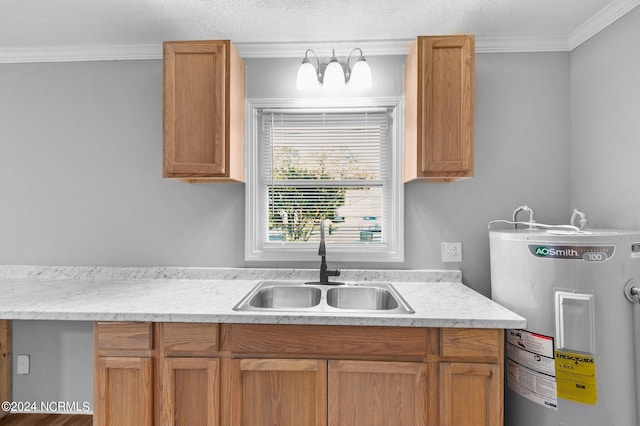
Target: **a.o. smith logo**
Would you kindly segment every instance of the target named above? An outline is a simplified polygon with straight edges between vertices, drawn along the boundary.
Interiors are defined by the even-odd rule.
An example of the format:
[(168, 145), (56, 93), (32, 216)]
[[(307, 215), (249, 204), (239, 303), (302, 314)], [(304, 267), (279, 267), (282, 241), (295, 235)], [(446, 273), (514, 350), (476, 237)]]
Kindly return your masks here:
[(601, 262), (605, 261), (614, 255), (615, 246), (567, 246), (545, 245), (536, 245), (532, 244), (528, 246), (530, 253), (537, 257), (543, 258), (564, 259), (570, 259)]

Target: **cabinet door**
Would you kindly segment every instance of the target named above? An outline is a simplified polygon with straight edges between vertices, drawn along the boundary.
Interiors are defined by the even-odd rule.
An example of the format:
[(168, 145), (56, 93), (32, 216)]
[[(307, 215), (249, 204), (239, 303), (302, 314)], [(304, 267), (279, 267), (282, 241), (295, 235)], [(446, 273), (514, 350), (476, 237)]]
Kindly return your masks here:
[(219, 422), (219, 360), (203, 358), (168, 358), (161, 360), (161, 368), (159, 389), (161, 393), (159, 403), (161, 425), (189, 426), (193, 425), (212, 426), (217, 426)]
[(412, 47), (408, 56), (405, 78), (406, 119), (405, 124), (405, 162), (404, 180), (408, 181), (418, 178), (447, 181), (473, 176), (474, 102), (474, 36), (435, 36), (433, 37), (418, 37), (416, 45)]
[[(11, 350), (12, 342), (12, 324), (10, 320), (0, 320), (0, 401), (12, 401), (12, 354)], [(4, 417), (10, 411), (0, 410), (0, 418)]]
[(153, 416), (152, 379), (152, 359), (139, 357), (96, 357), (94, 395), (94, 423), (99, 426), (141, 426), (152, 425)]
[(429, 400), (428, 389), (428, 365), (419, 363), (357, 361), (329, 361), (329, 426), (358, 426), (422, 426), (427, 425)]
[(503, 400), (503, 381), (500, 366), (491, 364), (459, 363), (440, 363), (440, 426), (498, 426), (503, 424), (502, 406)]
[(232, 360), (232, 389), (231, 426), (326, 426), (327, 371), (326, 361), (322, 360), (251, 359)]
[(224, 180), (244, 180), (243, 160), (244, 126), (245, 68), (236, 50), (228, 40), (213, 41), (164, 42), (164, 84), (163, 177), (194, 179), (218, 178)]

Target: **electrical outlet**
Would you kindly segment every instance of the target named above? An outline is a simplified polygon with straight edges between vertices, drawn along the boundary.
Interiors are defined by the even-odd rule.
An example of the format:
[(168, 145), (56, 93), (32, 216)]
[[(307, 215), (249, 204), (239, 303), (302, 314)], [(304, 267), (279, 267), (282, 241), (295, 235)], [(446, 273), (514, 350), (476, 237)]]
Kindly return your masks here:
[(17, 355), (17, 363), (16, 361), (17, 366), (16, 369), (17, 369), (16, 373), (19, 375), (24, 375), (29, 374), (30, 364), (30, 359), (29, 355)]
[(458, 262), (462, 262), (462, 242), (441, 242), (441, 255), (443, 263)]

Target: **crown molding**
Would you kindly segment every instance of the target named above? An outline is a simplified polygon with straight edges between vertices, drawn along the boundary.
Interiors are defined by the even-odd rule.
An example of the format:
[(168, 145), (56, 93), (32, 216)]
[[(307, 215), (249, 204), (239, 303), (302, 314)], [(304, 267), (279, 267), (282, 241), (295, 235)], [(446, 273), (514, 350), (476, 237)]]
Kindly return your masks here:
[(12, 47), (0, 47), (0, 63), (25, 63), (48, 62), (68, 62), (91, 61), (134, 60), (162, 59), (162, 44), (156, 45), (124, 45), (102, 46), (70, 46), (48, 47), (26, 47), (22, 48)]
[(313, 49), (322, 56), (326, 52), (327, 57), (333, 48), (336, 52), (336, 56), (347, 56), (351, 50), (357, 47), (363, 49), (364, 56), (381, 56), (404, 55), (408, 54), (408, 44), (414, 39), (396, 39), (392, 40), (364, 40), (342, 41), (290, 42), (258, 43), (234, 43), (241, 57), (246, 58), (303, 58), (306, 49)]
[(475, 53), (514, 53), (537, 52), (549, 52), (568, 51), (569, 48), (566, 34), (558, 34), (556, 35), (540, 35), (512, 37), (498, 36), (476, 36)]
[(609, 4), (603, 8), (576, 28), (569, 32), (568, 39), (569, 49), (572, 50), (579, 46), (586, 41), (604, 29), (639, 5), (640, 5), (640, 0), (618, 0)]
[[(476, 53), (560, 52), (573, 50), (640, 4), (640, 0), (617, 0), (602, 9), (582, 24), (566, 34), (512, 37), (508, 36), (476, 36)], [(136, 60), (162, 60), (162, 44), (141, 44), (143, 45), (81, 46), (37, 47), (0, 47), (0, 63), (70, 62), (87, 61)], [(306, 49), (312, 48), (318, 52), (328, 52), (335, 48), (337, 56), (346, 56), (355, 47), (362, 48), (366, 56), (393, 55), (406, 55), (408, 51), (408, 43), (413, 39), (397, 39), (393, 40), (372, 40), (299, 42), (247, 43), (235, 43), (242, 58), (302, 58)]]
[[(36, 47), (0, 47), (0, 63), (76, 62), (85, 61), (146, 60), (162, 60), (162, 44), (149, 45), (84, 46)], [(362, 48), (365, 56), (383, 56), (404, 55), (408, 54), (408, 44), (412, 39), (399, 39), (395, 40), (320, 42), (247, 43), (235, 43), (241, 57), (245, 58), (302, 58), (306, 49), (313, 49), (322, 55), (336, 49), (336, 56), (346, 56), (355, 47)], [(545, 51), (569, 51), (566, 37), (483, 37), (477, 36), (476, 41), (476, 53), (540, 52)]]

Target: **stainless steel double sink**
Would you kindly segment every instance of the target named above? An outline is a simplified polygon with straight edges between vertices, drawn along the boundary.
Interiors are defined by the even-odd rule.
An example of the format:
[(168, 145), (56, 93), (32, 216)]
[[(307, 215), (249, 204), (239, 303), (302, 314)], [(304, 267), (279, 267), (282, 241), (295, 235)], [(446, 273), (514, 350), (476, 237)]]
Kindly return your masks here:
[(255, 286), (233, 309), (237, 311), (298, 312), (344, 312), (400, 314), (411, 314), (415, 312), (390, 283), (349, 283), (337, 286), (313, 284), (291, 281), (262, 281)]

